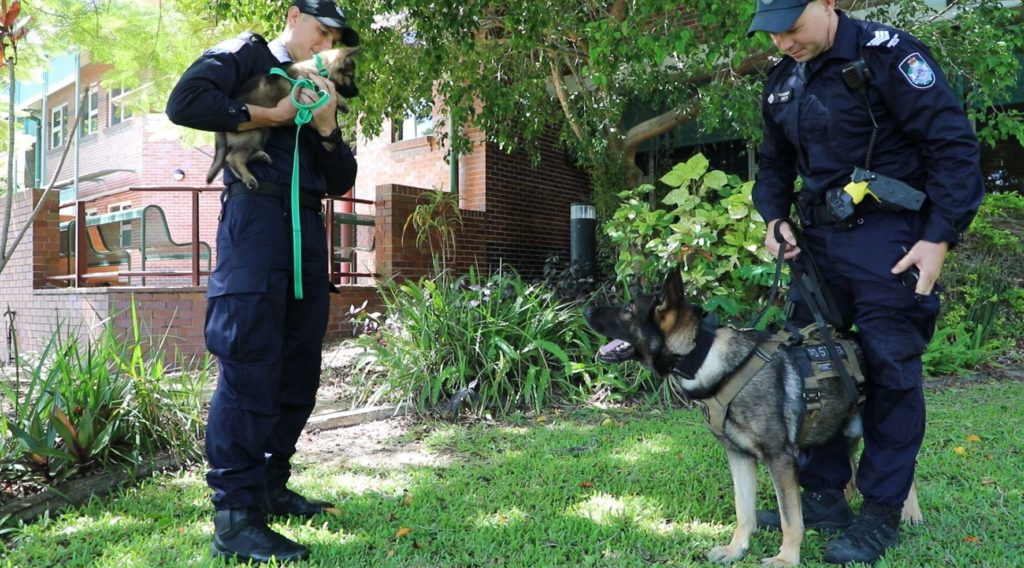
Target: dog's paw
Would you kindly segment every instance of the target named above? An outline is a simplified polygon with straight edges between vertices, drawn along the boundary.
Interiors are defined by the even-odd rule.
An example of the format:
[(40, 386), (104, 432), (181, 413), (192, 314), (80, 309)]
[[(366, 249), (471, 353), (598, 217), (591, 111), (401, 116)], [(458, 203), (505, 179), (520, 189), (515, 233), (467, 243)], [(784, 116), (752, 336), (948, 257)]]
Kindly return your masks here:
[(921, 525), (925, 523), (923, 516), (919, 511), (917, 514), (908, 513), (904, 511), (901, 516), (902, 523), (910, 525)]
[(741, 559), (747, 552), (746, 548), (727, 546), (719, 546), (710, 550), (707, 555), (708, 560), (718, 563), (725, 564)]
[(244, 182), (247, 188), (252, 191), (257, 191), (259, 187), (259, 182), (254, 177), (250, 177), (246, 179), (245, 178)]
[(769, 558), (761, 559), (761, 566), (780, 567), (789, 567), (798, 565), (799, 561), (794, 562), (790, 560), (781, 557), (781, 555)]

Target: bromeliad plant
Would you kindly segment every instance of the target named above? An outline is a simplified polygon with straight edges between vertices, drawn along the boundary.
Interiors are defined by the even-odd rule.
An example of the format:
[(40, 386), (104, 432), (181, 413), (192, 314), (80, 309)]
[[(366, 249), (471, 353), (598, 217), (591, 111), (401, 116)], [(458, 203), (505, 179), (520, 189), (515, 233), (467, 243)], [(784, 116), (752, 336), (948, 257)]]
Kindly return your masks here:
[(199, 458), (198, 441), (201, 433), (200, 398), (205, 372), (171, 377), (163, 372), (161, 341), (147, 349), (139, 336), (138, 318), (132, 306), (134, 336), (121, 343), (109, 321), (95, 340), (82, 342), (74, 331), (65, 332), (59, 325), (24, 380), (0, 385), (6, 415), (0, 415), (4, 430), (10, 432), (13, 471), (36, 472), (52, 483), (59, 483), (85, 467), (118, 463), (136, 464), (146, 457), (168, 450), (182, 459)]
[(616, 276), (626, 290), (632, 285), (651, 287), (662, 281), (666, 272), (680, 265), (684, 267), (682, 276), (689, 292), (704, 297), (704, 307), (728, 318), (751, 312), (762, 301), (765, 288), (770, 285), (774, 269), (771, 257), (763, 250), (764, 225), (752, 206), (750, 196), (752, 184), (718, 170), (710, 170), (708, 160), (697, 153), (686, 162), (679, 164), (659, 180), (671, 189), (660, 201), (666, 207), (653, 207), (655, 186), (648, 184), (620, 193), (621, 205), (603, 227), (613, 246), (618, 247), (618, 258), (615, 264)]
[(542, 286), (526, 284), (514, 273), (506, 269), (484, 278), (471, 269), (465, 277), (453, 278), (446, 272), (428, 280), (382, 283), (380, 290), (387, 317), (363, 313), (362, 318), (377, 318), (377, 332), (357, 339), (367, 350), (355, 372), (357, 387), (368, 405), (384, 401), (413, 401), (420, 410), (434, 409), (446, 402), (448, 412), (455, 413), (462, 402), (480, 412), (504, 412), (524, 406), (538, 409), (556, 397), (576, 397), (605, 387), (626, 389), (592, 360), (597, 346), (576, 305), (559, 301), (553, 291)]

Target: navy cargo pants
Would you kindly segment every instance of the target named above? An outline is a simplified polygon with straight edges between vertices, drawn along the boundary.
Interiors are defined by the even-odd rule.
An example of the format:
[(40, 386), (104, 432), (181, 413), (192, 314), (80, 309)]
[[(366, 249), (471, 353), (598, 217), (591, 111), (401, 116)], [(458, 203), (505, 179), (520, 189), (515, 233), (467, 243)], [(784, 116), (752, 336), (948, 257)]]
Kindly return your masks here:
[(288, 202), (276, 197), (243, 194), (225, 200), (217, 236), (217, 265), (209, 280), (205, 332), (207, 349), (219, 359), (220, 376), (211, 403), (207, 427), (206, 450), (209, 466), (207, 477), (216, 509), (238, 509), (260, 506), (265, 490), (284, 487), (290, 475), (290, 458), (295, 452), (295, 444), (313, 408), (319, 384), (322, 342), (327, 326), (329, 307), (325, 231), (320, 212), (301, 208), (304, 299), (296, 300), (293, 293), (292, 228)]
[[(909, 493), (917, 457), (925, 433), (925, 403), (923, 394), (921, 357), (933, 333), (939, 306), (937, 294), (920, 299), (889, 271), (919, 239), (924, 221), (924, 215), (909, 212), (893, 213), (874, 212), (863, 216), (850, 230), (834, 225), (820, 225), (804, 229), (804, 246), (810, 252), (827, 283), (845, 320), (857, 326), (867, 365), (867, 390), (864, 412), (864, 449), (857, 472), (857, 486), (867, 501), (894, 507), (901, 506)], [(842, 489), (851, 477), (846, 441), (841, 432), (821, 446), (802, 450), (798, 462), (801, 486), (813, 489)]]

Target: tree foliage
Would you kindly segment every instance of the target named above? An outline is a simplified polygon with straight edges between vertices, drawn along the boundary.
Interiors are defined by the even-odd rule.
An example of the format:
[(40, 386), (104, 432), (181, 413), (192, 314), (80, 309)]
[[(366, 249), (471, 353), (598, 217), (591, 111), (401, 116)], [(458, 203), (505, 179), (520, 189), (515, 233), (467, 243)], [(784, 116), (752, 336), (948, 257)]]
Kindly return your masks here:
[[(435, 111), (443, 118), (436, 132), (450, 148), (462, 153), (470, 147), (464, 128), (475, 125), (503, 149), (532, 149), (532, 142), (553, 127), (607, 197), (635, 181), (634, 155), (642, 143), (698, 117), (702, 128), (753, 140), (759, 136), (759, 84), (774, 61), (775, 50), (763, 33), (749, 40), (745, 33), (755, 5), (752, 0), (525, 0), (344, 0), (347, 17), (363, 38), (360, 65), (361, 98), (354, 105), (366, 136), (378, 134), (389, 119)], [(36, 0), (41, 21), (46, 19), (50, 44), (79, 45), (95, 60), (114, 64), (119, 81), (132, 77), (152, 84), (145, 102), (158, 111), (175, 79), (202, 49), (247, 27), (273, 36), (280, 30), (289, 0), (165, 0), (161, 2)], [(839, 4), (861, 16), (904, 28), (931, 46), (956, 86), (962, 90), (973, 117), (986, 119), (980, 136), (989, 143), (1009, 136), (1024, 140), (1021, 116), (1000, 107), (1015, 85), (1020, 68), (1015, 53), (1024, 53), (1024, 30), (1021, 10), (1004, 8), (998, 0), (951, 1), (939, 12), (919, 0), (846, 1)]]

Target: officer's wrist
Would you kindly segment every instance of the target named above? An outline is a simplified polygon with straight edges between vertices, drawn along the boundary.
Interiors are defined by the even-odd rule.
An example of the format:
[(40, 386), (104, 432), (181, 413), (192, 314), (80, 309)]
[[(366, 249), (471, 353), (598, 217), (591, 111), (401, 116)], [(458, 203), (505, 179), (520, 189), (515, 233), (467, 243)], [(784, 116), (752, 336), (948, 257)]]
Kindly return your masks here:
[(318, 134), (321, 142), (332, 144), (337, 144), (343, 141), (343, 137), (340, 128), (336, 126), (326, 132), (326, 133), (318, 129)]

